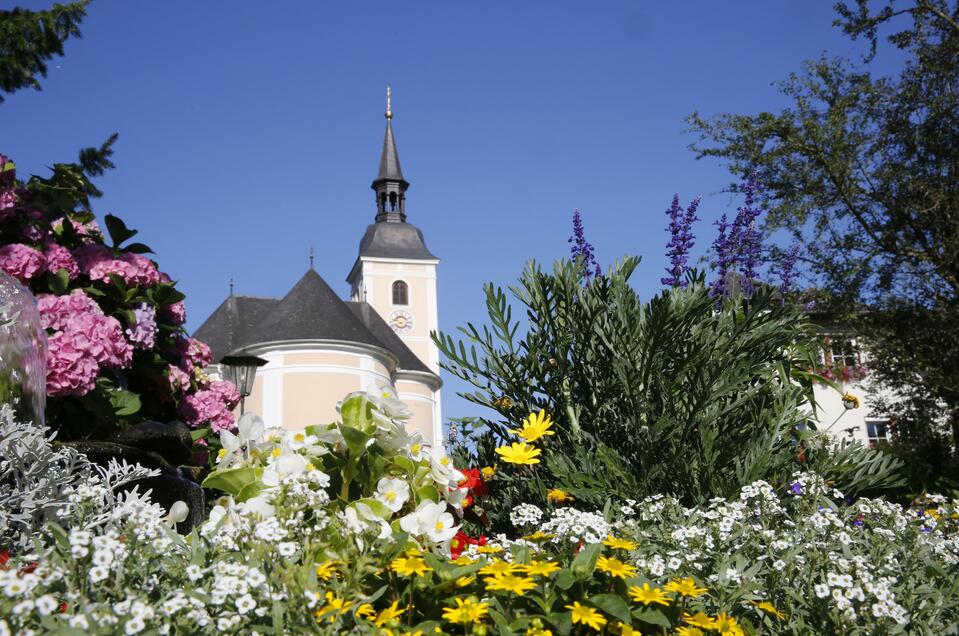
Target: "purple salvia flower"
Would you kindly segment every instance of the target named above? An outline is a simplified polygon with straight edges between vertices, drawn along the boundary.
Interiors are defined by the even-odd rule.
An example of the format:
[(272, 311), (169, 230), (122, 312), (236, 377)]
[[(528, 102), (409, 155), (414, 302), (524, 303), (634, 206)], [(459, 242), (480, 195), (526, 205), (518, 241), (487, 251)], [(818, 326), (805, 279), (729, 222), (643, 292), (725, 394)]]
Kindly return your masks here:
[(568, 242), (572, 244), (571, 251), (571, 256), (574, 261), (581, 256), (582, 263), (587, 279), (593, 276), (602, 276), (601, 268), (595, 259), (593, 246), (585, 239), (585, 235), (579, 209), (575, 209), (573, 219), (573, 236), (568, 239)]
[(761, 235), (757, 225), (757, 218), (762, 211), (755, 206), (755, 198), (760, 189), (754, 173), (750, 173), (741, 188), (745, 195), (744, 205), (738, 208), (731, 235), (731, 247), (735, 257), (741, 279), (741, 285), (744, 296), (748, 298), (752, 296), (755, 290), (755, 283), (757, 276), (757, 268), (761, 260)]
[(133, 309), (136, 320), (136, 324), (131, 328), (126, 329), (126, 334), (133, 345), (139, 349), (150, 349), (154, 348), (156, 335), (158, 330), (156, 322), (156, 312), (155, 308), (145, 303), (141, 303)]
[(780, 283), (780, 290), (784, 301), (786, 296), (791, 290), (792, 284), (796, 275), (795, 267), (799, 252), (800, 247), (798, 243), (793, 243), (783, 258), (779, 271)]
[(717, 278), (714, 282), (710, 293), (713, 298), (723, 297), (728, 294), (727, 283), (728, 275), (734, 264), (734, 255), (731, 250), (731, 235), (726, 233), (731, 230), (725, 212), (715, 224), (718, 229), (717, 236), (713, 243), (713, 249), (715, 253), (714, 265), (717, 271)]
[(789, 492), (795, 495), (802, 495), (804, 492), (803, 487), (801, 483), (797, 481), (792, 483), (789, 488)]
[(670, 258), (671, 266), (666, 270), (669, 276), (661, 279), (662, 284), (674, 287), (686, 287), (687, 283), (683, 278), (690, 251), (694, 244), (695, 238), (692, 233), (691, 228), (693, 223), (698, 220), (696, 212), (702, 197), (696, 197), (681, 216), (682, 209), (679, 204), (678, 193), (673, 199), (671, 206), (666, 212), (670, 218), (669, 229), (671, 239), (667, 246), (667, 254)]

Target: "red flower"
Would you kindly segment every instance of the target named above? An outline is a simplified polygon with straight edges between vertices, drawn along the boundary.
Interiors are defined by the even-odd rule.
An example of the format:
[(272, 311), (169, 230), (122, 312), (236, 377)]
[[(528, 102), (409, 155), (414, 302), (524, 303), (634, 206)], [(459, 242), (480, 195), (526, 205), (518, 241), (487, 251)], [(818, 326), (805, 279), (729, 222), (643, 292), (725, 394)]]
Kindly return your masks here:
[(465, 532), (461, 530), (453, 537), (450, 544), (451, 558), (455, 560), (460, 557), (463, 552), (470, 545), (484, 546), (487, 542), (485, 535), (481, 535), (477, 538), (469, 537)]
[(6, 550), (0, 550), (0, 567), (6, 569), (5, 567), (7, 563), (10, 559), (10, 553)]
[(466, 487), (474, 497), (479, 498), (486, 497), (489, 493), (487, 484), (483, 478), (479, 469), (474, 468), (462, 471), (464, 475), (464, 479), (459, 483), (459, 487)]

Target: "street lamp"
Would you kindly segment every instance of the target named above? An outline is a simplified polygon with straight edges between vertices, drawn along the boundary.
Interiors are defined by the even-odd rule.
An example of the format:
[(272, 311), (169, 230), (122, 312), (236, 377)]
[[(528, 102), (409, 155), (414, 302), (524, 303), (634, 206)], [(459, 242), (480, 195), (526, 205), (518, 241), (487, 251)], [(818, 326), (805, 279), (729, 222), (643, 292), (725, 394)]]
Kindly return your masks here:
[(244, 412), (245, 398), (251, 394), (257, 368), (267, 364), (267, 360), (254, 356), (253, 355), (225, 355), (220, 361), (224, 371), (224, 377), (236, 386), (241, 396), (241, 416)]

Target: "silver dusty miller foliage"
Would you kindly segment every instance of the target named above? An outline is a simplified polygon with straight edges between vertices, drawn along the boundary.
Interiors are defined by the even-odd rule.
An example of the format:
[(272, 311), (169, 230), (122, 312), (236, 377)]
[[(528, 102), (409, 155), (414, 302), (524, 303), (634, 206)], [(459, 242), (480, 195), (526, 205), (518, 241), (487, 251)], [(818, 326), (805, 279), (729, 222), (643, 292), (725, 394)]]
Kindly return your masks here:
[(105, 513), (116, 504), (119, 496), (117, 489), (133, 481), (158, 475), (159, 471), (147, 469), (141, 466), (113, 461), (105, 468), (93, 464), (82, 454), (70, 448), (52, 446), (54, 434), (49, 428), (16, 421), (12, 407), (5, 404), (0, 406), (0, 548), (18, 552), (29, 550), (32, 546), (32, 536), (48, 522), (55, 522), (61, 526), (69, 526), (71, 508), (79, 491), (92, 489), (99, 494), (101, 508)]

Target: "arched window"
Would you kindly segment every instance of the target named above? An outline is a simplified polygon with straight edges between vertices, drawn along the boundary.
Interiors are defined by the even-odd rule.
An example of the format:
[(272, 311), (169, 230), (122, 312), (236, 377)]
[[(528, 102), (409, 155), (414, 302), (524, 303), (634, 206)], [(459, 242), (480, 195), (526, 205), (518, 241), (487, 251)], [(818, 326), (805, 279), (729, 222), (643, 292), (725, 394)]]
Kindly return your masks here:
[(403, 281), (395, 281), (392, 286), (392, 303), (395, 305), (408, 305), (408, 285)]

